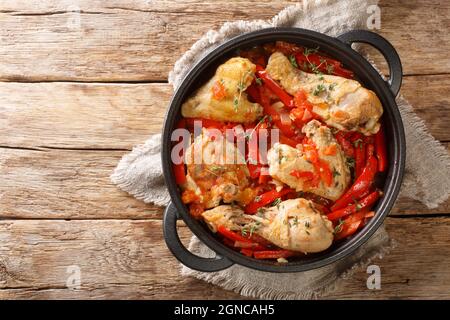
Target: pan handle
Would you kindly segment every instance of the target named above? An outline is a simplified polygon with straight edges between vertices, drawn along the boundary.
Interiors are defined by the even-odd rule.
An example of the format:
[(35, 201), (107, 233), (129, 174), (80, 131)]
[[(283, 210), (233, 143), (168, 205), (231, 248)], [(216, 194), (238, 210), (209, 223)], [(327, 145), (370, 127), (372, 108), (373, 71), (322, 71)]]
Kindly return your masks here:
[(343, 42), (349, 45), (353, 43), (365, 43), (370, 45), (374, 47), (380, 51), (388, 63), (390, 76), (388, 80), (388, 83), (392, 92), (396, 97), (401, 87), (403, 73), (402, 72), (402, 66), (400, 58), (397, 52), (393, 46), (384, 38), (376, 33), (364, 30), (353, 30), (338, 36), (337, 38)]
[(219, 271), (229, 267), (234, 264), (232, 261), (224, 257), (217, 256), (214, 258), (204, 258), (193, 254), (184, 247), (178, 235), (176, 224), (179, 218), (175, 207), (171, 202), (165, 209), (163, 225), (163, 231), (166, 244), (174, 256), (184, 265), (192, 269), (204, 272), (210, 272)]

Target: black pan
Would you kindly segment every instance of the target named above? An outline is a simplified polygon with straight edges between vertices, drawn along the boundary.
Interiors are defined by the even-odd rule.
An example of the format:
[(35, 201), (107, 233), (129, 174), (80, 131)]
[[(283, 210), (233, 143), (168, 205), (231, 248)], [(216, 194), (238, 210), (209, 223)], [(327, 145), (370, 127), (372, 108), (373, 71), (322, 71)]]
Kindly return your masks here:
[[(210, 272), (221, 270), (235, 264), (269, 272), (300, 272), (324, 266), (351, 254), (371, 237), (380, 226), (393, 206), (399, 192), (404, 171), (406, 150), (403, 123), (395, 99), (402, 83), (402, 68), (398, 54), (391, 44), (382, 37), (374, 33), (360, 30), (348, 32), (335, 38), (313, 31), (295, 28), (271, 28), (241, 35), (228, 41), (209, 52), (192, 68), (176, 91), (170, 103), (164, 124), (162, 138), (162, 159), (165, 181), (171, 197), (171, 202), (165, 210), (164, 219), (164, 235), (166, 243), (170, 250), (179, 261), (190, 268), (201, 271)], [(180, 116), (181, 105), (190, 94), (212, 76), (216, 68), (240, 48), (249, 47), (277, 41), (278, 39), (311, 48), (319, 47), (320, 51), (341, 62), (349, 69), (353, 71), (362, 84), (376, 93), (385, 109), (382, 119), (386, 133), (389, 163), (389, 169), (379, 184), (384, 194), (375, 207), (376, 214), (364, 228), (351, 238), (333, 245), (326, 251), (293, 260), (283, 264), (272, 261), (258, 260), (243, 255), (225, 246), (210, 231), (205, 224), (192, 218), (186, 206), (182, 203), (179, 189), (176, 184), (171, 167), (171, 134)], [(216, 258), (203, 258), (192, 254), (182, 245), (177, 232), (176, 225), (177, 219), (183, 219), (192, 232), (204, 243), (216, 253)], [(389, 66), (390, 78), (386, 82), (365, 58), (351, 48), (351, 43), (366, 43), (375, 47), (382, 53)]]

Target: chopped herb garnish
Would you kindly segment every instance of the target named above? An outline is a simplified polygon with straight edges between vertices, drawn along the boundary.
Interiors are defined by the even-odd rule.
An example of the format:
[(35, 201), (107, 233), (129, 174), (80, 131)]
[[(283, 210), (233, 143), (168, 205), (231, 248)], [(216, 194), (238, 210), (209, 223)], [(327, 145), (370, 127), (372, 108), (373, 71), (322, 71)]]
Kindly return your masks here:
[(317, 96), (326, 90), (325, 86), (322, 84), (318, 84), (314, 90), (313, 93), (314, 96)]
[(341, 232), (343, 227), (344, 221), (345, 220), (339, 219), (338, 223), (334, 229), (334, 232), (332, 233), (336, 234)]
[(310, 48), (306, 48), (304, 49), (304, 53), (303, 53), (306, 57), (310, 55), (310, 54), (317, 53), (319, 49), (319, 47), (318, 47), (314, 49)]
[(281, 202), (281, 198), (276, 198), (271, 204), (271, 206), (278, 206)]
[(310, 228), (310, 221), (305, 221), (304, 225), (305, 225), (306, 228)]
[(341, 175), (334, 167), (332, 174), (333, 174), (333, 178), (334, 178)]
[(238, 110), (239, 102), (239, 98), (236, 96), (234, 96), (233, 103), (234, 109), (236, 113)]
[(289, 58), (289, 60), (292, 66), (296, 68), (298, 68), (298, 65), (296, 59), (294, 55), (290, 55)]
[(309, 63), (309, 67), (313, 73), (317, 73), (318, 71), (318, 66), (314, 63)]
[(246, 227), (245, 227), (241, 229), (241, 235), (245, 237), (248, 235), (248, 231)]
[(362, 149), (363, 143), (362, 139), (358, 139), (353, 142), (353, 143), (356, 148), (358, 148)]
[(261, 86), (262, 84), (262, 80), (260, 78), (256, 78), (255, 81), (257, 85)]
[(249, 134), (245, 134), (245, 139), (248, 141), (251, 137), (257, 128), (264, 122), (267, 117), (267, 115), (263, 115), (265, 116), (261, 118), (257, 124), (252, 130)]
[(310, 232), (307, 230), (305, 230), (306, 234), (309, 235), (310, 235)]
[(258, 197), (257, 195), (254, 199), (254, 202), (260, 202), (262, 198), (260, 195)]
[(251, 226), (250, 229), (250, 233), (249, 237), (251, 237), (255, 231), (259, 228), (260, 224), (260, 222), (257, 222)]
[(293, 225), (296, 226), (298, 226), (298, 217), (294, 217), (293, 221)]
[(334, 72), (334, 66), (332, 65), (328, 65), (327, 63), (326, 70), (327, 74), (332, 75)]
[(337, 84), (335, 83), (333, 83), (329, 85), (328, 89), (329, 91), (333, 91)]
[(361, 204), (355, 199), (353, 199), (353, 200), (355, 204), (356, 210), (358, 211), (362, 209), (363, 208)]
[(347, 157), (347, 165), (352, 168), (355, 166), (355, 162), (354, 158), (349, 157), (348, 159)]
[(236, 113), (238, 110), (238, 109), (243, 91), (246, 89), (246, 83), (245, 85), (246, 79), (252, 72), (253, 71), (249, 70), (248, 71), (244, 73), (237, 85), (237, 87), (239, 95), (238, 97), (235, 96), (233, 101), (233, 105)]

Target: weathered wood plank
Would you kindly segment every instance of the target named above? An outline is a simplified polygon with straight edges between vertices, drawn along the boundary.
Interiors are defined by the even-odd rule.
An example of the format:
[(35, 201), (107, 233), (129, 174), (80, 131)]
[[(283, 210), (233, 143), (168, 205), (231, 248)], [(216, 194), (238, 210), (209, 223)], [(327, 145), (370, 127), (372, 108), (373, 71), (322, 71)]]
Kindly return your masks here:
[[(0, 80), (13, 81), (37, 81), (60, 80), (95, 81), (142, 81), (165, 80), (176, 59), (184, 52), (203, 34), (212, 28), (217, 28), (226, 21), (235, 20), (267, 19), (292, 2), (288, 1), (215, 1), (211, 2), (197, 1), (168, 1), (123, 0), (100, 2), (81, 0), (75, 6), (59, 1), (48, 1), (44, 3), (37, 1), (6, 1), (0, 5), (1, 24), (0, 35), (2, 42), (0, 49)], [(381, 34), (385, 36), (396, 46), (403, 60), (404, 70), (407, 74), (424, 74), (450, 72), (450, 63), (446, 57), (450, 47), (450, 36), (447, 30), (449, 25), (450, 7), (447, 2), (436, 0), (404, 1), (400, 0), (390, 1), (381, 1)], [(376, 57), (377, 62), (383, 61), (380, 57)]]
[(144, 142), (150, 134), (160, 132), (166, 108), (171, 92), (171, 87), (166, 84), (88, 84), (66, 83), (0, 83), (0, 95), (2, 99), (0, 106), (0, 145), (27, 147), (47, 146), (51, 147), (96, 148), (100, 149), (109, 148), (129, 149), (135, 144)]
[[(39, 299), (57, 298), (64, 299), (78, 298), (163, 299), (220, 299), (239, 298), (239, 295), (222, 290), (198, 280), (183, 278), (179, 275), (179, 264), (164, 245), (160, 221), (20, 221), (7, 221), (0, 221), (0, 299), (16, 298)], [(398, 298), (450, 298), (450, 273), (447, 267), (450, 262), (450, 249), (448, 245), (450, 230), (450, 218), (409, 219), (389, 218), (387, 222), (388, 231), (399, 244), (384, 260), (376, 259), (373, 263), (381, 267), (381, 290), (372, 291), (366, 288), (367, 273), (363, 270), (359, 271), (338, 290), (326, 298), (366, 298), (375, 299)], [(78, 266), (81, 273), (81, 289), (72, 291), (66, 287), (69, 266)], [(188, 239), (190, 232), (182, 226), (180, 232), (184, 241)]]
[(0, 186), (0, 217), (22, 218), (71, 219), (77, 219), (94, 218), (98, 219), (113, 218), (127, 218), (131, 219), (146, 218), (161, 218), (163, 209), (153, 206), (144, 204), (123, 192), (110, 182), (109, 177), (124, 152), (112, 151), (105, 152), (91, 151), (64, 151), (60, 150), (38, 151), (1, 149), (0, 156), (0, 178), (2, 182)]
[[(167, 84), (86, 84), (57, 82), (59, 83), (0, 83), (0, 95), (2, 99), (0, 106), (0, 146), (27, 147), (32, 148), (40, 146), (68, 148), (130, 149), (134, 145), (144, 142), (150, 134), (161, 131), (165, 111), (173, 89)], [(440, 140), (450, 141), (450, 132), (447, 127), (450, 120), (450, 96), (444, 94), (450, 85), (450, 75), (422, 76), (405, 77), (402, 93), (412, 104), (417, 112), (425, 121), (431, 133)]]
[[(163, 209), (152, 205), (148, 205), (135, 199), (119, 189), (111, 183), (109, 177), (124, 152), (120, 151), (98, 151), (52, 150), (36, 151), (28, 150), (0, 149), (0, 209), (0, 218), (76, 219), (124, 219), (161, 218)], [(429, 209), (420, 203), (406, 198), (400, 198), (393, 210), (392, 214), (406, 215), (450, 213), (450, 199), (434, 209)], [(446, 145), (450, 149), (450, 142)]]

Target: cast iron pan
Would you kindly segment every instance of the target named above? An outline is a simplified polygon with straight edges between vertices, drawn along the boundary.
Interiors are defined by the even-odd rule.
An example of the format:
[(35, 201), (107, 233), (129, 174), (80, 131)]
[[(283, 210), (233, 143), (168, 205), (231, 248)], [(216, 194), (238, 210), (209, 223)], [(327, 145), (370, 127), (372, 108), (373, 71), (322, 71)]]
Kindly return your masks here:
[[(321, 267), (348, 256), (369, 239), (380, 226), (393, 206), (399, 191), (404, 171), (406, 146), (403, 124), (394, 98), (400, 89), (402, 80), (402, 70), (400, 58), (391, 44), (382, 37), (372, 32), (359, 30), (348, 32), (335, 38), (313, 31), (295, 28), (269, 28), (239, 36), (228, 41), (209, 52), (191, 69), (173, 96), (165, 119), (162, 138), (162, 161), (165, 180), (172, 201), (165, 210), (164, 219), (164, 235), (166, 243), (170, 250), (180, 262), (192, 269), (208, 272), (218, 271), (236, 264), (259, 270), (270, 272), (299, 272)], [(333, 245), (326, 251), (293, 260), (285, 264), (247, 257), (223, 245), (203, 223), (192, 218), (182, 201), (171, 167), (171, 135), (176, 123), (180, 118), (181, 105), (190, 94), (212, 76), (217, 66), (233, 55), (237, 49), (274, 42), (278, 40), (287, 41), (311, 48), (319, 47), (320, 51), (342, 62), (346, 67), (354, 72), (358, 80), (366, 87), (374, 91), (380, 99), (384, 109), (382, 120), (386, 133), (389, 163), (389, 170), (380, 180), (378, 186), (385, 192), (375, 208), (376, 214), (364, 228), (351, 238)], [(176, 223), (178, 219), (183, 219), (192, 232), (204, 243), (217, 254), (212, 258), (203, 258), (192, 254), (182, 245), (177, 232)], [(371, 45), (380, 51), (388, 63), (390, 75), (386, 82), (365, 58), (351, 48), (351, 44), (360, 42)]]

